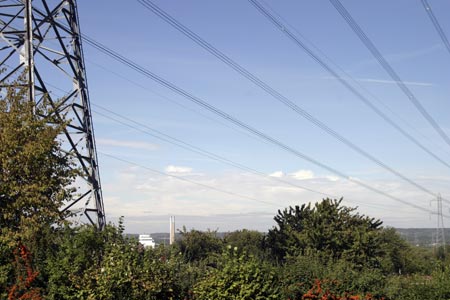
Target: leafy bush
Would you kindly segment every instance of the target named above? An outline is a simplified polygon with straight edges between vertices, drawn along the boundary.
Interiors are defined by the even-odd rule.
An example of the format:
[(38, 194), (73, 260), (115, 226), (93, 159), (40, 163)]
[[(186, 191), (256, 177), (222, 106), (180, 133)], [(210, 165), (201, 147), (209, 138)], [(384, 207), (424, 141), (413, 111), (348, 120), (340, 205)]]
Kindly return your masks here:
[(301, 255), (294, 257), (288, 257), (282, 268), (282, 276), (281, 280), (282, 284), (283, 299), (301, 299), (302, 295), (308, 292), (308, 291), (318, 278), (325, 278), (327, 271), (327, 266), (319, 256), (310, 254), (305, 256)]
[(210, 231), (204, 232), (192, 229), (189, 233), (184, 227), (181, 233), (182, 238), (176, 244), (182, 254), (187, 262), (197, 262), (207, 258), (210, 254), (219, 253), (223, 250), (223, 241), (216, 236), (217, 232), (215, 231)]
[(356, 208), (341, 206), (342, 198), (339, 200), (325, 199), (313, 206), (304, 204), (280, 211), (274, 219), (278, 226), (268, 231), (266, 242), (266, 246), (277, 261), (283, 261), (289, 255), (306, 254), (312, 252), (321, 252), (331, 259), (339, 259), (343, 258), (350, 262), (362, 266), (373, 266), (377, 264), (377, 258), (381, 249), (379, 235), (382, 222), (355, 212)]
[(211, 268), (206, 276), (195, 285), (194, 290), (195, 299), (202, 300), (252, 300), (275, 299), (280, 299), (280, 295), (278, 281), (275, 270), (269, 265), (254, 258), (253, 256), (244, 254), (238, 254), (237, 248), (228, 247), (228, 250), (224, 252), (217, 268)]
[(439, 300), (450, 299), (450, 267), (447, 265), (443, 270), (438, 268), (430, 275), (415, 274), (408, 276), (392, 276), (387, 283), (386, 286), (387, 295), (392, 299), (401, 300), (421, 300), (425, 299), (430, 300)]
[(283, 267), (283, 295), (285, 299), (301, 299), (303, 295), (307, 294), (311, 291), (311, 287), (319, 283), (324, 292), (328, 291), (334, 295), (341, 296), (350, 294), (354, 295), (356, 294), (365, 295), (370, 294), (376, 297), (381, 297), (384, 293), (383, 289), (386, 282), (385, 277), (380, 270), (371, 268), (361, 269), (358, 265), (352, 264), (343, 259), (337, 261), (323, 257), (319, 254), (314, 255), (300, 256), (288, 258)]

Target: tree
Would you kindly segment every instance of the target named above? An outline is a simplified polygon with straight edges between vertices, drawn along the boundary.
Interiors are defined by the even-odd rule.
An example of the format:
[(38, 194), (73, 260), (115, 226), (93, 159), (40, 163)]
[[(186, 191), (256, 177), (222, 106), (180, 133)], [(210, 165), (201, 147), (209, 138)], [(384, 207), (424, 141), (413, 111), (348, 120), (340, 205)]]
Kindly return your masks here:
[[(52, 117), (45, 100), (38, 106), (27, 100), (27, 88), (18, 89), (8, 88), (5, 95), (0, 95), (0, 228), (2, 236), (7, 236), (14, 241), (28, 237), (39, 228), (61, 221), (63, 217), (59, 209), (63, 202), (69, 198), (73, 190), (67, 187), (74, 181), (76, 171), (71, 168), (70, 157), (62, 152), (57, 137), (63, 132), (64, 124), (56, 116)], [(45, 119), (36, 117), (42, 115), (50, 116)]]
[[(0, 95), (0, 247), (1, 261), (13, 261), (13, 253), (27, 249), (31, 258), (38, 242), (37, 237), (51, 225), (61, 223), (65, 216), (59, 210), (64, 201), (69, 199), (73, 191), (69, 186), (74, 180), (77, 171), (72, 168), (70, 157), (61, 151), (60, 144), (57, 139), (64, 129), (64, 121), (51, 114), (45, 98), (38, 106), (27, 100), (27, 89), (23, 87), (25, 82), (23, 76), (13, 84), (19, 88), (5, 88)], [(0, 290), (7, 290), (7, 287), (19, 282), (19, 272), (14, 272), (13, 268), (33, 268), (34, 262), (21, 260), (15, 266), (9, 265), (0, 267)], [(50, 116), (44, 119), (40, 115)]]
[(438, 266), (438, 260), (433, 255), (431, 249), (421, 248), (411, 245), (398, 234), (394, 228), (384, 228), (381, 233), (380, 236), (383, 251), (381, 259), (381, 267), (386, 274), (410, 274), (420, 272), (424, 274), (429, 274)]
[(239, 252), (245, 252), (253, 255), (260, 258), (264, 258), (265, 254), (264, 247), (264, 234), (260, 232), (252, 230), (242, 229), (244, 230), (238, 230), (228, 233), (224, 237), (224, 243), (233, 247), (237, 247)]
[(280, 290), (275, 270), (268, 264), (250, 255), (243, 254), (239, 254), (237, 250), (229, 246), (222, 256), (217, 267), (210, 269), (207, 275), (194, 286), (194, 299), (201, 300), (208, 300), (212, 299), (219, 300), (252, 300), (275, 299), (280, 299)]
[(68, 226), (55, 230), (52, 235), (52, 239), (51, 250), (47, 254), (45, 265), (48, 278), (46, 281), (47, 295), (48, 299), (88, 299), (89, 289), (95, 294), (96, 280), (96, 276), (102, 256), (106, 246), (107, 238), (113, 230), (108, 225), (103, 232), (99, 232), (92, 226), (86, 225), (72, 228)]
[(46, 294), (46, 299), (65, 299), (69, 300), (84, 299), (114, 300), (119, 299), (140, 299), (159, 300), (182, 299), (183, 290), (180, 278), (186, 267), (182, 263), (184, 258), (172, 248), (166, 248), (162, 245), (154, 249), (144, 249), (135, 238), (126, 238), (123, 234), (123, 228), (120, 222), (118, 228), (109, 224), (100, 232), (90, 225), (72, 228), (68, 227), (59, 229), (54, 236), (54, 254), (48, 256), (46, 263), (49, 275)]
[(326, 258), (336, 259), (343, 258), (357, 264), (375, 263), (376, 258), (380, 249), (379, 233), (382, 222), (354, 212), (356, 208), (341, 206), (342, 199), (338, 200), (325, 199), (321, 202), (317, 203), (311, 208), (311, 204), (292, 207), (279, 212), (274, 218), (278, 226), (269, 230), (266, 241), (266, 245), (276, 259), (283, 260), (289, 255), (294, 256), (299, 254), (318, 253), (323, 253)]
[(210, 231), (204, 232), (192, 229), (189, 233), (184, 227), (181, 233), (182, 238), (177, 242), (177, 246), (188, 262), (193, 262), (202, 260), (206, 258), (213, 253), (221, 253), (223, 245), (223, 241), (216, 236), (217, 232), (215, 231)]

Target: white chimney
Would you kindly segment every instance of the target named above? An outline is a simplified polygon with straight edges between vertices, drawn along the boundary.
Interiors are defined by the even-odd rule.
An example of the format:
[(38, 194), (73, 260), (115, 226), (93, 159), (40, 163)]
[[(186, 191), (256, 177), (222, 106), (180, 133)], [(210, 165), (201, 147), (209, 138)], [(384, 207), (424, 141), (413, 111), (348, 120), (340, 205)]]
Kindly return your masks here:
[(175, 241), (175, 216), (170, 216), (170, 237), (169, 242), (171, 246)]

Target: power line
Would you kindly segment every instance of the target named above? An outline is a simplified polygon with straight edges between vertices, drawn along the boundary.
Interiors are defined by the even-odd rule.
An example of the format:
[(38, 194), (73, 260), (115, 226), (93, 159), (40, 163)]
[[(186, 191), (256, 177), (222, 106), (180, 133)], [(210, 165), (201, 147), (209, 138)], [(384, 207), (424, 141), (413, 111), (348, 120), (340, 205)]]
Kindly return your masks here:
[[(319, 194), (337, 199), (338, 196), (326, 193), (306, 187), (268, 175), (262, 172), (249, 167), (205, 150), (164, 133), (149, 126), (131, 119), (125, 116), (110, 110), (100, 105), (92, 103), (91, 105), (99, 108), (111, 114), (147, 129), (148, 131), (112, 117), (95, 110), (91, 110), (95, 113), (120, 124), (141, 132), (187, 150), (237, 168), (271, 180), (286, 184), (299, 189)], [(363, 202), (345, 198), (346, 201), (356, 203), (362, 204), (365, 206), (384, 209), (383, 205), (370, 204)], [(254, 138), (267, 144), (269, 143), (254, 136), (242, 131), (247, 136)], [(66, 94), (67, 92), (51, 84), (47, 83), (46, 84)], [(107, 72), (109, 70), (103, 67), (99, 65), (97, 65)], [(164, 138), (154, 134), (156, 133), (168, 138)], [(55, 96), (62, 98), (62, 96), (55, 94)], [(125, 77), (119, 76), (120, 78), (125, 79)], [(164, 97), (163, 95), (158, 94), (159, 96)], [(132, 81), (130, 82), (134, 83), (136, 82)], [(233, 128), (228, 126), (226, 127)]]
[[(100, 105), (92, 104), (92, 106), (95, 106), (111, 114), (126, 120), (137, 125), (135, 126), (95, 110), (91, 111), (106, 118), (128, 127), (146, 134), (171, 144), (209, 158), (229, 165), (234, 167), (274, 181), (286, 184), (299, 189), (323, 195), (324, 196), (335, 198), (340, 198), (337, 196), (322, 192), (286, 181), (266, 174), (249, 167), (213, 153), (171, 136), (142, 123), (138, 122), (118, 113), (112, 111)], [(65, 91), (57, 87), (51, 86), (65, 93)], [(359, 203), (366, 205), (366, 203), (360, 202)], [(164, 137), (158, 136), (158, 134), (163, 136)], [(57, 95), (55, 96), (62, 97)], [(139, 128), (141, 127), (146, 129)]]
[(163, 86), (204, 108), (214, 113), (224, 119), (262, 139), (298, 157), (324, 169), (336, 175), (359, 185), (369, 190), (411, 207), (430, 213), (431, 211), (425, 208), (394, 196), (382, 191), (363, 182), (357, 180), (345, 174), (298, 151), (274, 138), (269, 136), (262, 132), (239, 120), (197, 97), (178, 87), (168, 81), (112, 50), (90, 38), (84, 35), (83, 36), (84, 41), (98, 50), (124, 64), (136, 71), (144, 75)]
[(240, 194), (226, 190), (221, 189), (205, 184), (198, 182), (182, 177), (156, 170), (136, 163), (113, 155), (99, 151), (97, 152), (103, 155), (125, 163), (139, 167), (144, 169), (161, 175), (170, 177), (193, 184), (209, 189), (226, 194), (245, 199), (270, 205), (279, 207), (279, 205), (274, 203), (261, 200), (248, 196)]
[(402, 116), (393, 110), (378, 97), (359, 82), (360, 80), (356, 79), (352, 76), (340, 66), (329, 56), (298, 30), (297, 28), (290, 24), (288, 20), (281, 15), (266, 1), (260, 0), (264, 5), (267, 8), (287, 25), (286, 27), (290, 27), (296, 34), (312, 48), (316, 50), (323, 57), (337, 69), (347, 77), (340, 76), (341, 78), (347, 81), (350, 80), (357, 86), (367, 94), (374, 100), (392, 114), (395, 118), (400, 121), (411, 130), (418, 134), (422, 138), (426, 140), (430, 143), (435, 147), (448, 154), (448, 150), (443, 148), (442, 145), (438, 144), (432, 140), (427, 136), (421, 132), (416, 128)]
[(310, 48), (292, 32), (273, 14), (269, 11), (256, 0), (247, 0), (277, 28), (283, 33), (299, 47), (304, 51), (324, 69), (336, 79), (355, 96), (372, 110), (380, 117), (404, 136), (424, 151), (446, 167), (450, 169), (450, 164), (439, 157), (402, 128), (393, 120), (373, 104), (369, 99), (365, 97), (352, 86), (343, 78), (330, 66), (323, 60)]
[[(215, 187), (201, 183), (187, 179), (183, 177), (178, 176), (164, 172), (153, 169), (134, 162), (129, 161), (110, 154), (105, 153), (101, 151), (98, 151), (99, 154), (103, 155), (128, 164), (139, 167), (144, 169), (161, 175), (170, 177), (193, 184), (197, 185), (219, 192), (230, 195), (235, 196), (252, 201), (254, 201), (270, 205), (279, 207), (279, 205), (271, 202), (261, 200), (251, 197), (232, 192), (225, 190), (219, 189)], [(368, 206), (378, 208), (383, 206), (379, 206), (372, 204), (362, 203)], [(350, 202), (354, 202), (356, 201), (351, 201), (347, 199), (344, 199), (345, 201)]]
[(125, 122), (95, 110), (93, 110), (95, 113), (128, 127), (166, 142), (189, 151), (193, 152), (216, 161), (223, 163), (253, 174), (297, 188), (329, 197), (338, 198), (337, 196), (322, 192), (284, 180), (271, 176), (247, 166), (224, 157), (203, 149), (192, 144), (171, 136), (142, 123), (133, 120), (123, 115), (119, 114), (99, 105), (92, 104), (95, 106), (117, 117), (120, 117), (128, 122)]
[[(107, 115), (96, 110), (92, 110), (93, 112), (118, 123), (151, 136), (181, 148), (229, 165), (234, 167), (268, 179), (289, 185), (296, 188), (338, 199), (338, 196), (322, 192), (287, 181), (271, 176), (247, 166), (233, 161), (231, 160), (203, 149), (192, 144), (171, 136), (147, 125), (136, 121), (121, 114), (115, 112), (100, 105), (92, 103), (91, 105), (99, 108), (111, 114), (130, 122), (131, 123), (124, 122), (116, 118)], [(245, 132), (241, 132), (248, 136), (254, 138), (256, 137)], [(49, 85), (65, 93), (65, 91), (50, 84)], [(228, 125), (221, 122), (219, 124)], [(130, 123), (137, 125), (138, 126), (131, 125)], [(256, 140), (264, 142), (260, 139)], [(163, 95), (157, 95), (163, 97)]]
[(206, 119), (238, 132), (246, 136), (259, 141), (265, 142), (258, 139), (244, 131), (240, 130), (239, 128), (233, 127), (228, 124), (217, 119), (207, 115), (199, 111), (189, 107), (179, 102), (153, 90), (148, 87), (143, 85), (124, 76), (104, 66), (87, 59), (85, 60), (95, 66), (120, 78), (141, 88), (161, 98), (174, 104), (175, 105), (180, 107), (186, 110), (201, 116)]
[(445, 142), (450, 146), (450, 139), (448, 136), (437, 123), (434, 119), (426, 110), (412, 92), (405, 84), (387, 61), (373, 43), (346, 9), (339, 0), (329, 0), (330, 2), (344, 19), (350, 27), (368, 49), (383, 68), (395, 82), (397, 85), (407, 97), (409, 100), (429, 123)]
[[(337, 199), (338, 196), (322, 192), (309, 188), (278, 178), (266, 174), (249, 167), (200, 148), (191, 144), (161, 132), (161, 131), (154, 129), (142, 123), (133, 120), (123, 115), (119, 114), (99, 105), (93, 104), (95, 106), (129, 122), (124, 122), (118, 119), (99, 112), (93, 109), (93, 112), (118, 123), (143, 133), (159, 139), (176, 146), (220, 162), (234, 167), (274, 181), (289, 185), (299, 189), (308, 191)], [(362, 204), (365, 206), (381, 209), (385, 209), (385, 206), (367, 203), (346, 198), (345, 201)], [(155, 132), (168, 138), (163, 138), (154, 134)], [(136, 126), (129, 124), (132, 123), (138, 125)]]
[(450, 55), (450, 43), (445, 33), (439, 23), (432, 10), (432, 9), (427, 0), (421, 0), (421, 1), (426, 12), (440, 37), (446, 48)]
[[(141, 84), (126, 77), (99, 64), (87, 59), (84, 60), (95, 66), (122, 79), (139, 87), (149, 92), (182, 108), (189, 111), (199, 115), (211, 121), (233, 130), (253, 139), (266, 143), (252, 135), (235, 127), (230, 126), (227, 124), (217, 119), (211, 117), (201, 112), (191, 108), (177, 101), (159, 93)], [(68, 92), (50, 83), (44, 82), (49, 86), (54, 88), (64, 93)], [(101, 106), (97, 105), (91, 103), (91, 105), (96, 106), (103, 108)]]
[(338, 133), (316, 118), (287, 98), (254, 75), (200, 37), (150, 1), (146, 0), (136, 0), (149, 10), (169, 24), (216, 57), (261, 88), (272, 96), (277, 100), (284, 104), (303, 117), (327, 133), (363, 156), (372, 161), (386, 170), (407, 182), (426, 193), (435, 197), (435, 193), (415, 182), (381, 161)]

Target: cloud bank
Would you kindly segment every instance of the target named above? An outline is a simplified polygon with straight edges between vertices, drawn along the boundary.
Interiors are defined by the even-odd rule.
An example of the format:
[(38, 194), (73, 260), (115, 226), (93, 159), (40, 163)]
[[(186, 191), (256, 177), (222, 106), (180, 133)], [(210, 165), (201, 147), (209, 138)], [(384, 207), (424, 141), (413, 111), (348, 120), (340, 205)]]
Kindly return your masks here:
[[(105, 207), (108, 218), (115, 220), (120, 216), (125, 216), (126, 232), (156, 232), (167, 231), (168, 215), (178, 216), (177, 228), (186, 227), (204, 230), (208, 228), (226, 231), (245, 228), (265, 231), (275, 225), (273, 219), (279, 209), (305, 203), (320, 201), (324, 196), (275, 180), (280, 178), (294, 184), (300, 180), (302, 185), (315, 190), (334, 195), (338, 198), (344, 197), (344, 204), (358, 208), (358, 212), (382, 219), (386, 225), (401, 227), (429, 227), (435, 225), (435, 217), (367, 190), (356, 184), (328, 174), (318, 175), (309, 170), (300, 170), (290, 173), (279, 171), (269, 173), (267, 178), (248, 173), (229, 172), (213, 175), (195, 173), (193, 167), (169, 165), (165, 169), (167, 173), (181, 175), (185, 178), (209, 186), (254, 198), (268, 203), (262, 203), (222, 193), (168, 176), (156, 175), (137, 167), (121, 169), (116, 171), (114, 178), (103, 184)], [(402, 182), (385, 180), (376, 180), (369, 183), (373, 186), (412, 203), (431, 209), (428, 196)], [(442, 187), (443, 183), (436, 179), (431, 184)], [(450, 195), (449, 187), (442, 194)], [(430, 182), (426, 178), (428, 187)], [(276, 179), (271, 181), (270, 176)]]

